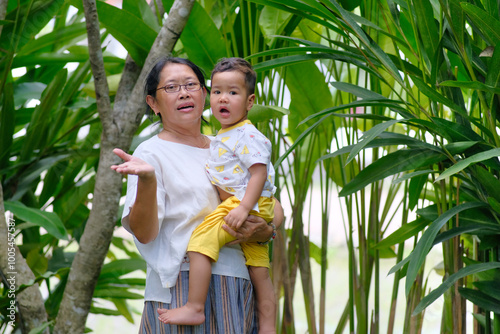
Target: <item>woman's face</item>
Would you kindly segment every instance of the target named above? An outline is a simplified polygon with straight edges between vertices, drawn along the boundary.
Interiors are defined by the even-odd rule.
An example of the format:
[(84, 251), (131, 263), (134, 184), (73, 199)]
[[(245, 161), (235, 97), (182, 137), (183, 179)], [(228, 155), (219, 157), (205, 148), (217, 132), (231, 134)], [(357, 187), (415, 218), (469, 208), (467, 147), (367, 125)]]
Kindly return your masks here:
[[(181, 126), (179, 127), (194, 126), (199, 126), (205, 103), (206, 91), (205, 86), (196, 91), (188, 91), (185, 86), (182, 86), (178, 92), (168, 93), (163, 89), (159, 89), (156, 93), (156, 98), (150, 95), (147, 96), (147, 102), (154, 112), (161, 115), (163, 126), (167, 125), (170, 127)], [(158, 88), (170, 85), (185, 85), (191, 83), (199, 84), (200, 83), (194, 71), (188, 66), (183, 64), (169, 63), (161, 71)]]

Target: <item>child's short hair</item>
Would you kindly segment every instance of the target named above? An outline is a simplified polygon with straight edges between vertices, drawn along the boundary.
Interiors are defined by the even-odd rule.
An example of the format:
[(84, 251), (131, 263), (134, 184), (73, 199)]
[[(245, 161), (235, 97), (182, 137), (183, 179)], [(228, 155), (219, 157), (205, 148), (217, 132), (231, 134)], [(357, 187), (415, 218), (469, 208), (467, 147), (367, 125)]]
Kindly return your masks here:
[(248, 95), (254, 94), (255, 90), (256, 80), (256, 73), (249, 62), (241, 58), (235, 57), (230, 58), (221, 58), (215, 66), (213, 70), (211, 76), (211, 80), (216, 73), (231, 71), (238, 71), (244, 74), (247, 88)]

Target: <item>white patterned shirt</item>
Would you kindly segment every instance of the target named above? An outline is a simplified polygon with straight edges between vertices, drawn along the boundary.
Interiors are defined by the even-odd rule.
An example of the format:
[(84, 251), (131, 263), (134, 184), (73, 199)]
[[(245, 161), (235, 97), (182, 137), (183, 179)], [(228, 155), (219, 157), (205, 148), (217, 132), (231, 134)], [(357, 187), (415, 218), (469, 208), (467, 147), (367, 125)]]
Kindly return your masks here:
[(233, 126), (220, 130), (214, 140), (212, 140), (210, 148), (210, 157), (207, 162), (206, 167), (207, 173), (212, 183), (229, 193), (234, 195), (241, 201), (245, 193), (248, 182), (251, 176), (248, 169), (253, 165), (258, 163), (266, 165), (268, 176), (263, 189), (261, 196), (266, 197), (272, 197), (276, 189), (274, 185), (275, 171), (270, 161), (271, 155), (271, 143), (249, 120), (245, 120)]

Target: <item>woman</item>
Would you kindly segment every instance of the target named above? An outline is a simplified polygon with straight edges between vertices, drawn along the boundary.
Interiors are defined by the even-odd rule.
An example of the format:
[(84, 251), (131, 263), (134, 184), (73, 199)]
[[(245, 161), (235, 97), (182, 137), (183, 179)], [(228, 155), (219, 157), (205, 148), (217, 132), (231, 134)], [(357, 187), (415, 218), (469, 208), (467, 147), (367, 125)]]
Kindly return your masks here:
[[(219, 203), (218, 194), (205, 174), (205, 162), (209, 155), (210, 139), (200, 132), (202, 114), (207, 93), (203, 74), (199, 68), (188, 60), (179, 58), (167, 58), (159, 61), (150, 72), (146, 82), (146, 101), (156, 115), (160, 116), (163, 128), (159, 134), (142, 143), (132, 156), (118, 149), (113, 151), (126, 162), (111, 167), (121, 174), (129, 175), (127, 193), (122, 220), (123, 226), (134, 235), (136, 244), (147, 263), (147, 272), (145, 294), (145, 305), (139, 333), (257, 333), (252, 288), (242, 252), (238, 245), (229, 245), (222, 248), (217, 262), (213, 264), (211, 282), (205, 308), (205, 323), (198, 326), (179, 326), (165, 325), (157, 319), (159, 312), (184, 305), (187, 299), (189, 267), (185, 251), (192, 232), (205, 216), (215, 209)], [(244, 226), (236, 232), (225, 226), (225, 230), (241, 240), (266, 241), (273, 233), (273, 228), (262, 219), (250, 216)], [(278, 204), (275, 210), (275, 223), (279, 226), (283, 219), (282, 207)]]

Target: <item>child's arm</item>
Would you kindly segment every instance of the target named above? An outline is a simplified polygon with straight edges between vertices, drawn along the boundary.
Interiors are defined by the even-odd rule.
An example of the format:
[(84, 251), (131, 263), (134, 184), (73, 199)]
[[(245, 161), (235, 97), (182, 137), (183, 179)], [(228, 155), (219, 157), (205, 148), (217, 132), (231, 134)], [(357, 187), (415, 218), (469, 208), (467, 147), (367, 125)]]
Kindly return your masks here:
[(227, 225), (228, 225), (234, 229), (238, 229), (247, 218), (249, 213), (255, 205), (260, 197), (267, 178), (267, 166), (263, 164), (254, 164), (249, 169), (251, 176), (246, 189), (245, 194), (239, 206), (229, 212), (229, 213), (224, 219)]

